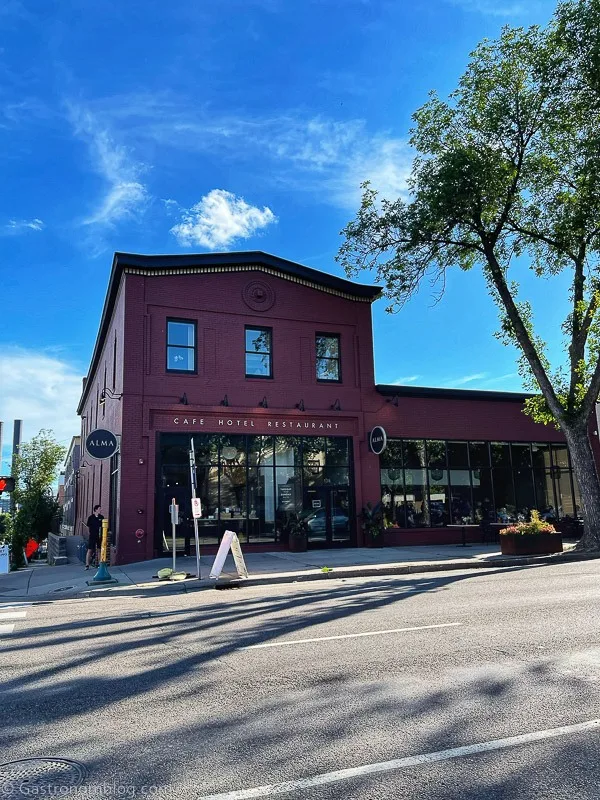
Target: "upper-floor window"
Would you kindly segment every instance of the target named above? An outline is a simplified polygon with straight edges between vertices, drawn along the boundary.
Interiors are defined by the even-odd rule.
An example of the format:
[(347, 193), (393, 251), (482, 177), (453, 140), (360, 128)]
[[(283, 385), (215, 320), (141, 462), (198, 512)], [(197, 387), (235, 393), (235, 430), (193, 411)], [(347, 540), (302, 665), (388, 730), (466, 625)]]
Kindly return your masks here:
[(245, 330), (245, 369), (246, 377), (251, 377), (272, 378), (272, 330), (269, 328), (261, 328), (247, 327)]
[(196, 323), (192, 321), (180, 320), (167, 320), (167, 371), (184, 372), (196, 372)]
[(337, 382), (341, 381), (340, 346), (340, 336), (337, 334), (316, 334), (316, 376), (318, 381), (332, 381)]

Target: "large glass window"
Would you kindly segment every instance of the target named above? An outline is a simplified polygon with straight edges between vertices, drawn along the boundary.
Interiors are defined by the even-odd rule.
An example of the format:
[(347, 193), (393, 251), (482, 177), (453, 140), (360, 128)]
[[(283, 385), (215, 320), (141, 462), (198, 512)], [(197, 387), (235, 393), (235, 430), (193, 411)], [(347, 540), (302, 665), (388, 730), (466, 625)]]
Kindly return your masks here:
[(198, 520), (200, 545), (215, 545), (226, 530), (235, 530), (243, 543), (285, 543), (295, 516), (311, 519), (311, 541), (334, 539), (341, 541), (349, 540), (349, 527), (356, 515), (350, 514), (352, 449), (350, 439), (339, 437), (255, 436), (224, 434), (162, 434), (160, 441), (159, 479), (162, 490), (157, 518), (157, 546), (170, 550), (171, 532), (169, 507), (174, 497), (180, 509), (176, 545), (190, 555), (193, 546), (194, 536), (191, 501), (189, 451), (193, 440), (196, 464), (196, 492), (201, 501), (201, 516)]
[(167, 371), (174, 372), (196, 372), (196, 325), (195, 321), (177, 320), (167, 320)]
[(273, 378), (272, 363), (272, 330), (269, 328), (258, 328), (246, 327), (245, 332), (245, 372), (246, 377)]
[(338, 334), (316, 334), (316, 376), (318, 381), (328, 381), (339, 382), (341, 378), (340, 349), (340, 338)]
[(387, 448), (380, 457), (381, 496), (385, 511), (386, 524), (401, 527), (438, 527), (450, 524), (465, 524), (484, 521), (510, 523), (529, 519), (532, 510), (536, 508), (545, 519), (577, 516), (580, 508), (579, 494), (574, 479), (566, 446), (558, 444), (519, 442), (483, 442), (388, 439)]

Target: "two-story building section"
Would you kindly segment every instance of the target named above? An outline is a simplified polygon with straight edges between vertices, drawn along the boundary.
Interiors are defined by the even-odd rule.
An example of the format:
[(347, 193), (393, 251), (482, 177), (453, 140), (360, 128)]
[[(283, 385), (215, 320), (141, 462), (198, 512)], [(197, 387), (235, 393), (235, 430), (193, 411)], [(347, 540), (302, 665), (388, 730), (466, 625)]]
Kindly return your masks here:
[[(291, 519), (304, 519), (310, 547), (352, 546), (363, 543), (359, 512), (367, 502), (383, 501), (389, 543), (454, 542), (459, 534), (447, 525), (479, 520), (483, 514), (504, 521), (543, 506), (557, 514), (576, 516), (577, 492), (562, 436), (555, 429), (537, 425), (521, 412), (525, 395), (375, 385), (370, 305), (382, 294), (379, 287), (361, 285), (261, 252), (236, 253), (158, 256), (115, 254), (98, 336), (78, 411), (82, 418), (82, 443), (93, 429), (108, 429), (120, 438), (119, 451), (108, 460), (95, 460), (85, 453), (79, 488), (78, 519), (83, 522), (98, 502), (109, 519), (115, 561), (122, 564), (167, 553), (170, 534), (169, 508), (174, 498), (180, 509), (179, 550), (194, 553), (189, 452), (194, 445), (197, 493), (201, 500), (200, 543), (206, 552), (216, 547), (224, 530), (235, 530), (246, 549), (286, 549)], [(389, 443), (380, 457), (369, 450), (368, 433), (376, 426), (383, 426)]]

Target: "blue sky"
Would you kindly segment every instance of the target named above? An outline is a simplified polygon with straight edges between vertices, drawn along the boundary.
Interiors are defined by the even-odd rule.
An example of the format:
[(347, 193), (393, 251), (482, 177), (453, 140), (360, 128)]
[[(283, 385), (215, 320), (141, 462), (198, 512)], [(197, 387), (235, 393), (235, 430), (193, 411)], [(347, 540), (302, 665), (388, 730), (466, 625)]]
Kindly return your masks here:
[[(26, 437), (47, 425), (66, 443), (79, 426), (73, 412), (93, 347), (114, 250), (159, 253), (258, 248), (340, 275), (334, 257), (341, 242), (339, 232), (357, 209), (360, 182), (368, 178), (390, 198), (402, 191), (412, 156), (406, 142), (413, 112), (434, 88), (443, 96), (453, 89), (472, 49), (483, 37), (495, 37), (503, 24), (546, 23), (554, 4), (536, 0), (267, 0), (83, 1), (5, 0), (0, 6), (0, 158), (3, 190), (0, 194), (0, 242), (3, 270), (0, 322), (0, 419), (24, 418)], [(497, 317), (479, 274), (451, 273), (446, 296), (435, 306), (427, 287), (397, 315), (386, 315), (384, 300), (373, 308), (378, 382), (513, 390), (520, 388), (513, 353), (492, 339)], [(540, 284), (526, 277), (525, 288), (542, 310), (541, 331), (556, 348), (565, 284)]]

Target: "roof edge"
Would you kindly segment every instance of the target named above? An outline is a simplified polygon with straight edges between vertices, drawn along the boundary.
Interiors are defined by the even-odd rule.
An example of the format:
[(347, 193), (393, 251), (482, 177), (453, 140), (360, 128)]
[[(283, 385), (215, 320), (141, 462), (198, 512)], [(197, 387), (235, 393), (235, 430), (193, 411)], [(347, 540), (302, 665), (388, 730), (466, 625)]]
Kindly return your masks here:
[(503, 401), (524, 403), (528, 399), (537, 395), (530, 393), (487, 390), (463, 389), (436, 387), (425, 387), (377, 384), (375, 388), (378, 393), (385, 396), (412, 397), (469, 400)]

